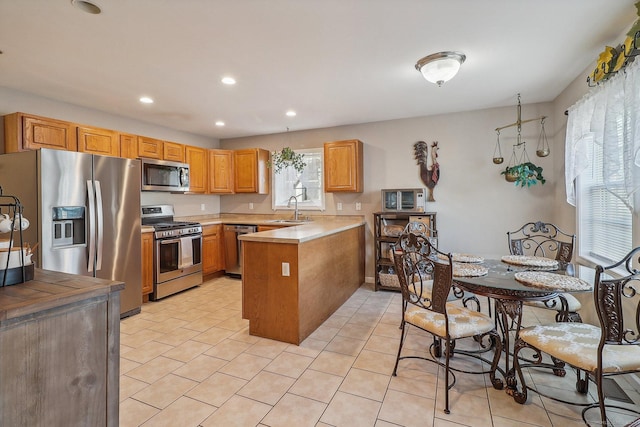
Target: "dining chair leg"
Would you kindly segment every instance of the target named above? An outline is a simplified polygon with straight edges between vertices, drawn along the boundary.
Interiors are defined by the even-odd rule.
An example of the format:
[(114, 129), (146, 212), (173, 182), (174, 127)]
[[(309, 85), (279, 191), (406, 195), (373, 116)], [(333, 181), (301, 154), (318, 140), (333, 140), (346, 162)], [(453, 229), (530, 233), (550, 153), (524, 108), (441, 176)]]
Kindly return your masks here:
[(451, 344), (451, 340), (445, 338), (445, 398), (445, 408), (444, 410), (445, 414), (450, 414), (449, 403), (449, 396), (450, 364)]
[(393, 376), (397, 376), (397, 370), (400, 358), (401, 352), (405, 337), (406, 333), (406, 323), (403, 318), (402, 322), (401, 323), (401, 336), (396, 360), (393, 372)]

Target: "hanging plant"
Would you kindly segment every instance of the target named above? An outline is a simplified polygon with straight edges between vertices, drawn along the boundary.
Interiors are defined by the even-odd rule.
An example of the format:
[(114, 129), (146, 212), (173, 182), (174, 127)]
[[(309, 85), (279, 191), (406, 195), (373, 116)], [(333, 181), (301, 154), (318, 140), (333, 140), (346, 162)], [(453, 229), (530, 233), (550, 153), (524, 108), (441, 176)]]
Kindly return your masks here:
[(505, 175), (505, 179), (509, 182), (514, 182), (516, 186), (525, 187), (529, 187), (537, 184), (538, 180), (543, 185), (546, 181), (542, 174), (543, 168), (534, 164), (531, 162), (526, 162), (510, 167), (508, 166), (501, 174)]
[(306, 165), (304, 161), (304, 154), (295, 153), (290, 147), (285, 147), (281, 150), (272, 152), (270, 161), (268, 162), (268, 166), (273, 168), (276, 174), (280, 172), (287, 167), (292, 166), (298, 173), (302, 173)]

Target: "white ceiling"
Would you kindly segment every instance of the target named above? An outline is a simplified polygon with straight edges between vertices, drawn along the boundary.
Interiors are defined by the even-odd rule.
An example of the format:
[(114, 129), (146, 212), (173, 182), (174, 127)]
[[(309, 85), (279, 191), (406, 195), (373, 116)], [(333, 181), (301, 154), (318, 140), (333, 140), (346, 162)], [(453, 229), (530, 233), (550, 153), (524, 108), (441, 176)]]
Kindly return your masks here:
[[(594, 61), (607, 44), (628, 30), (637, 17), (633, 0), (94, 0), (104, 11), (99, 15), (89, 15), (72, 6), (70, 0), (0, 0), (0, 86), (11, 88), (187, 132), (219, 138), (227, 138), (324, 127), (514, 105), (519, 91), (525, 104), (551, 101), (578, 75)], [(440, 88), (424, 80), (414, 65), (419, 58), (445, 49), (463, 52), (468, 57), (457, 76)], [(224, 75), (234, 76), (239, 83), (231, 87), (220, 83)], [(144, 94), (156, 99), (154, 105), (141, 105), (137, 99)], [(290, 108), (299, 114), (292, 119), (284, 115)], [(222, 129), (213, 125), (217, 119), (227, 123)]]

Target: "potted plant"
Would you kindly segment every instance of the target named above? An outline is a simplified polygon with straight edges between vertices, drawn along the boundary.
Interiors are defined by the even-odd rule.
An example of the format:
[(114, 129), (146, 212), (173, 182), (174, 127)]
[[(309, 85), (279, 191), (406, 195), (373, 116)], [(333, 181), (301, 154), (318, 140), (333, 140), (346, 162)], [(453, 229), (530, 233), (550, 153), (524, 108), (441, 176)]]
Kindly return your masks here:
[(295, 153), (290, 147), (285, 147), (281, 150), (272, 152), (270, 161), (268, 162), (268, 166), (273, 168), (275, 173), (278, 173), (288, 166), (292, 166), (298, 173), (302, 173), (306, 164), (304, 161), (304, 154)]
[(509, 182), (514, 182), (516, 186), (525, 187), (529, 187), (537, 184), (538, 180), (543, 185), (546, 181), (542, 174), (543, 168), (534, 164), (531, 162), (525, 162), (520, 164), (506, 168), (501, 174), (505, 175), (505, 180)]

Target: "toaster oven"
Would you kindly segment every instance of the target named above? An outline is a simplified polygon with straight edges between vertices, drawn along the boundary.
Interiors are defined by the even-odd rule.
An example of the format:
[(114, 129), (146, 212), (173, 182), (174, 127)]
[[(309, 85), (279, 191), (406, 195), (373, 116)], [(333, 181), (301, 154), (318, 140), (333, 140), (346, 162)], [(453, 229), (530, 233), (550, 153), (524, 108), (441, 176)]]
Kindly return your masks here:
[(426, 188), (411, 188), (409, 189), (381, 189), (382, 203), (382, 211), (387, 212), (425, 212)]

